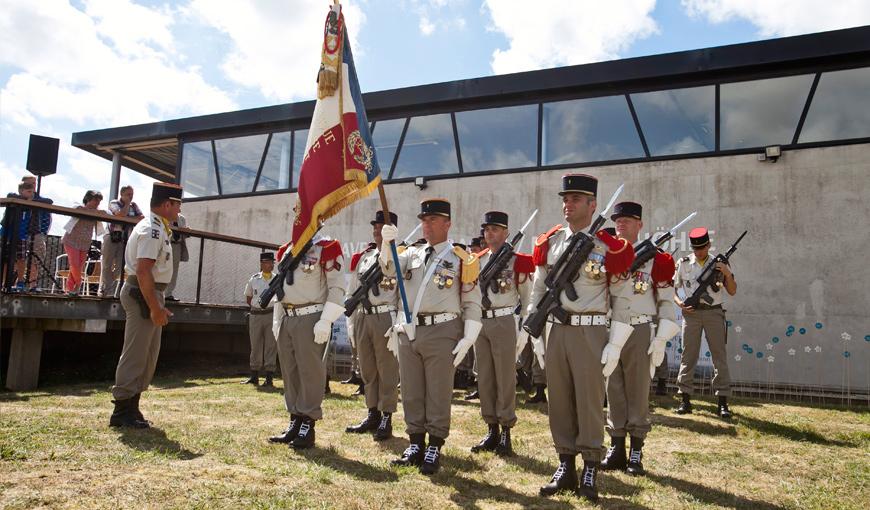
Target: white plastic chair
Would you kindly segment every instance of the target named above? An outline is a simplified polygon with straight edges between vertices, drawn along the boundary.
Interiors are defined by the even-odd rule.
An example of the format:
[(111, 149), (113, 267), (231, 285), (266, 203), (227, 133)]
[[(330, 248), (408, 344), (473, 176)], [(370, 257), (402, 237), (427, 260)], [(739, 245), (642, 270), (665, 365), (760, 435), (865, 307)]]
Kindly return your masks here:
[[(56, 293), (56, 282), (61, 283), (62, 287), (61, 291), (65, 290), (66, 283), (69, 277), (67, 254), (64, 253), (56, 257), (55, 266), (54, 281), (52, 284), (51, 292)], [(65, 267), (67, 269), (61, 269), (61, 267)]]

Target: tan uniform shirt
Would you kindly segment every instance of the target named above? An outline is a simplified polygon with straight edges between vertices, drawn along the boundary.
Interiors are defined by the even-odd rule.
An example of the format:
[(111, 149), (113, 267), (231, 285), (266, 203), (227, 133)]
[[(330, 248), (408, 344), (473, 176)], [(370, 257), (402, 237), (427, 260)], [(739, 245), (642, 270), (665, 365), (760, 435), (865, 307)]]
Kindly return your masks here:
[[(690, 297), (697, 287), (697, 279), (701, 274), (706, 266), (713, 263), (714, 257), (709, 254), (704, 265), (699, 264), (693, 253), (678, 260), (674, 281), (674, 287), (676, 291), (682, 289), (684, 293), (683, 298)], [(712, 303), (701, 302), (711, 306), (722, 305), (724, 292), (722, 283), (723, 277), (720, 271), (718, 278), (719, 284), (710, 286), (708, 293), (712, 299)]]
[(612, 297), (611, 303), (614, 314), (625, 315), (632, 317), (643, 315), (656, 316), (660, 319), (675, 321), (675, 305), (672, 300), (674, 292), (673, 286), (657, 288), (656, 284), (650, 277), (655, 259), (651, 259), (631, 275), (624, 273), (617, 279), (612, 276), (609, 290)]
[[(594, 313), (607, 313), (609, 308), (607, 277), (604, 261), (608, 246), (594, 237), (594, 247), (587, 260), (580, 269), (579, 274), (573, 284), (578, 297), (577, 301), (571, 301), (563, 291), (560, 297), (561, 307), (571, 314)], [(552, 235), (549, 239), (547, 261), (546, 265), (537, 266), (531, 298), (528, 311), (532, 313), (540, 298), (547, 290), (545, 283), (548, 274), (559, 257), (568, 247), (570, 243), (569, 239), (572, 234), (569, 227), (565, 226)], [(627, 323), (629, 319), (625, 310), (615, 313), (613, 319), (618, 321)]]
[[(288, 286), (285, 281), (283, 286), (285, 295), (281, 302), (288, 304), (303, 305), (318, 303), (322, 304), (328, 301), (343, 306), (344, 288), (344, 278), (341, 271), (343, 259), (341, 255), (323, 265), (320, 263), (323, 246), (315, 243), (304, 256), (294, 273), (294, 282), (292, 286)], [(291, 256), (289, 248), (284, 256)]]
[(125, 254), (125, 270), (128, 275), (135, 275), (139, 258), (156, 260), (151, 272), (155, 283), (169, 283), (173, 275), (172, 250), (170, 242), (170, 236), (160, 216), (150, 211), (150, 214), (144, 218), (134, 227), (127, 244)]
[[(381, 281), (377, 286), (379, 295), (375, 295), (371, 289), (368, 293), (368, 299), (372, 306), (375, 306), (387, 304), (396, 306), (398, 299), (397, 283), (395, 275), (390, 276), (384, 276)], [(362, 254), (355, 268), (351, 273), (350, 281), (348, 287), (347, 298), (360, 286), (360, 277), (373, 266), (378, 263), (379, 250), (371, 247)]]
[[(399, 256), (409, 307), (412, 313), (418, 292), (424, 292), (418, 313), (423, 314), (452, 313), (460, 314), (463, 320), (481, 321), (481, 293), (477, 282), (462, 285), (460, 278), (460, 269), (462, 262), (447, 241), (434, 246), (429, 263), (432, 264), (441, 252), (448, 250), (439, 262), (432, 276), (425, 283), (423, 279), (428, 267), (425, 262), (426, 250), (431, 245), (411, 246)], [(395, 276), (395, 268), (391, 257), (387, 263), (381, 262), (384, 276)]]
[[(524, 312), (528, 309), (532, 286), (532, 274), (518, 273), (514, 271), (516, 255), (513, 255), (504, 268), (495, 278), (500, 290), (494, 293), (491, 288), (488, 293), (491, 304), (491, 309), (495, 309), (507, 307), (515, 307), (517, 303), (521, 303), (521, 308)], [(488, 249), (480, 258), (481, 269), (486, 267), (493, 255)]]
[(259, 296), (268, 289), (270, 281), (275, 277), (275, 273), (270, 273), (268, 279), (265, 277), (263, 272), (257, 272), (252, 275), (246, 285), (244, 293), (246, 297), (252, 297), (251, 306), (250, 304), (252, 310), (261, 310), (259, 303)]

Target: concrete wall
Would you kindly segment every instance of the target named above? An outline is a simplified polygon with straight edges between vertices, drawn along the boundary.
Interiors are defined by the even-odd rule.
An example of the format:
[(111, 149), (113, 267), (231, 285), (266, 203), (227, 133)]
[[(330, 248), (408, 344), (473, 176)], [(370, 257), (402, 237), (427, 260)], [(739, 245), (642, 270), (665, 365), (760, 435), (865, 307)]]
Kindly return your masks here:
[[(750, 155), (617, 165), (582, 169), (600, 179), (599, 198), (601, 208), (619, 183), (627, 185), (620, 199), (638, 201), (644, 205), (646, 233), (671, 226), (694, 209), (700, 212), (669, 248), (684, 256), (688, 249), (686, 234), (692, 227), (707, 226), (712, 232), (714, 249), (723, 250), (747, 228), (750, 232), (732, 261), (739, 288), (737, 296), (726, 301), (729, 321), (729, 359), (734, 379), (755, 383), (829, 387), (838, 391), (867, 393), (870, 389), (870, 274), (867, 263), (870, 241), (865, 224), (870, 216), (870, 144), (787, 151), (777, 163), (760, 162)], [(463, 242), (478, 234), (481, 215), (489, 209), (509, 211), (513, 228), (518, 228), (533, 208), (541, 209), (522, 248), (528, 252), (534, 235), (561, 221), (559, 189), (562, 170), (432, 181), (424, 192), (409, 184), (395, 184), (385, 187), (391, 209), (399, 215), (401, 233), (412, 228), (421, 198), (446, 197), (453, 203), (453, 240)], [(293, 194), (185, 203), (183, 209), (191, 227), (279, 243), (289, 239)], [(369, 221), (378, 206), (376, 193), (330, 220), (323, 232), (343, 241), (346, 257), (371, 239)], [(257, 266), (255, 254), (246, 254), (242, 260), (223, 261), (215, 275), (227, 275), (227, 267), (242, 276), (232, 283), (237, 289)]]

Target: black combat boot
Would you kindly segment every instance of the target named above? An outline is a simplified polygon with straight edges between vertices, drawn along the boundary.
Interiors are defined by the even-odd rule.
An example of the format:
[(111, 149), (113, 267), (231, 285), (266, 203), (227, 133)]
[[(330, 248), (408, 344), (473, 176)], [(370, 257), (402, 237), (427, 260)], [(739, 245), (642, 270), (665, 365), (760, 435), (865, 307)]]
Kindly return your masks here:
[(273, 384), (273, 372), (269, 371), (266, 371), (265, 375), (265, 379), (263, 385), (261, 386), (266, 387), (274, 387)]
[(625, 436), (621, 437), (611, 437), (611, 445), (606, 454), (604, 459), (600, 465), (601, 470), (605, 471), (612, 470), (617, 470), (622, 471), (626, 470), (627, 464), (627, 460), (625, 448)]
[(682, 393), (682, 401), (680, 405), (675, 412), (678, 414), (691, 414), (692, 412), (691, 396), (686, 393)]
[(430, 435), (429, 445), (426, 449), (424, 455), (423, 462), (420, 468), (421, 474), (430, 475), (437, 473), (440, 468), (440, 463), (441, 447), (444, 445), (445, 439)]
[(471, 453), (477, 453), (487, 451), (495, 451), (499, 441), (499, 424), (488, 424), (488, 431), (485, 437), (476, 445), (471, 447)]
[(404, 451), (401, 457), (392, 461), (391, 464), (397, 466), (419, 466), (422, 464), (423, 460), (425, 445), (425, 433), (415, 433), (409, 435), (410, 441), (410, 445)]
[(732, 413), (728, 407), (727, 398), (726, 396), (718, 396), (718, 408), (717, 413), (720, 418), (725, 419), (729, 419), (732, 417)]
[(495, 450), (495, 453), (500, 456), (504, 457), (513, 455), (512, 443), (511, 438), (511, 428), (509, 427), (503, 426), (500, 434), (498, 443)]
[(584, 461), (584, 466), (579, 486), (576, 492), (579, 496), (583, 497), (593, 502), (597, 502), (598, 498), (598, 493), (596, 484), (597, 474), (599, 463), (595, 461)]
[(131, 407), (133, 411), (133, 415), (137, 420), (142, 422), (149, 426), (150, 426), (151, 422), (145, 419), (142, 413), (139, 408), (139, 405), (141, 394), (142, 393), (138, 393), (131, 398), (132, 402)]
[(547, 403), (547, 397), (545, 392), (546, 386), (545, 384), (536, 384), (535, 387), (536, 391), (535, 395), (527, 399), (526, 403)]
[(353, 396), (364, 396), (365, 394), (365, 385), (364, 383), (360, 383), (357, 389), (352, 395)]
[(464, 400), (467, 401), (478, 400), (479, 398), (479, 390), (478, 392), (477, 388), (466, 393), (465, 397), (464, 395)]
[(667, 394), (667, 379), (663, 378), (658, 378), (657, 383), (655, 391), (655, 395), (663, 396)]
[(259, 380), (258, 373), (257, 371), (251, 371), (250, 377), (247, 379), (241, 382), (241, 384), (250, 384), (256, 386), (260, 385), (259, 384)]
[(341, 384), (357, 385), (362, 384), (362, 380), (360, 376), (357, 371), (352, 371), (348, 379), (341, 381)]
[(304, 415), (301, 419), (301, 424), (297, 435), (290, 445), (293, 449), (305, 449), (313, 447), (315, 443), (315, 422), (316, 421)]
[(282, 443), (287, 444), (292, 442), (298, 434), (301, 426), (302, 418), (301, 416), (295, 414), (291, 414), (291, 418), (286, 429), (281, 433), (277, 435), (269, 437), (269, 441), (273, 443)]
[(644, 443), (644, 438), (637, 438), (632, 436), (630, 440), (630, 450), (627, 468), (627, 473), (631, 475), (640, 476), (644, 475), (645, 471), (642, 464), (642, 456), (643, 458), (642, 450)]
[(516, 370), (517, 374), (517, 385), (523, 389), (527, 393), (531, 392), (533, 388), (532, 379), (524, 370), (519, 368)]
[(346, 429), (346, 433), (364, 433), (374, 431), (378, 426), (381, 419), (381, 412), (376, 408), (369, 408), (367, 417), (357, 425), (348, 426)]
[(384, 412), (381, 418), (373, 437), (375, 441), (381, 441), (389, 439), (392, 437), (392, 424), (391, 419), (392, 413)]
[(324, 393), (327, 395), (331, 394), (330, 382), (330, 378), (328, 374), (326, 376)]
[(113, 400), (114, 405), (114, 409), (110, 419), (109, 425), (112, 427), (125, 427), (141, 429), (150, 427), (148, 424), (137, 419), (132, 407), (133, 403), (133, 398), (122, 400)]
[(540, 488), (539, 493), (542, 496), (551, 496), (563, 491), (573, 492), (577, 490), (578, 482), (575, 460), (576, 456), (572, 454), (559, 454), (560, 464), (551, 479), (550, 483)]

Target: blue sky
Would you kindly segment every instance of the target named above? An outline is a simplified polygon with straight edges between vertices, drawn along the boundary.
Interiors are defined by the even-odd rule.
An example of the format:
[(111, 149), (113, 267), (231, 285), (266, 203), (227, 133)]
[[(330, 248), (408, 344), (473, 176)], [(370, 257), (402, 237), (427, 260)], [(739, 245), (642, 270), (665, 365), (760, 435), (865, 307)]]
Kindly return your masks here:
[[(39, 1), (6, 0), (0, 16), (0, 179), (4, 192), (12, 190), (23, 171), (29, 132), (61, 138), (59, 174), (45, 180), (45, 195), (71, 206), (91, 187), (107, 192), (110, 163), (68, 146), (73, 132), (282, 103), (313, 98), (323, 21), (329, 2), (302, 0), (265, 1), (189, 0), (175, 2), (114, 0)], [(344, 3), (362, 89), (371, 91), (528, 70), (709, 47), (870, 24), (870, 2), (859, 0), (828, 2), (813, 0), (619, 0), (603, 1), (423, 0), (359, 0)], [(150, 193), (150, 180), (126, 170), (121, 179), (137, 187), (137, 201), (144, 203)]]

